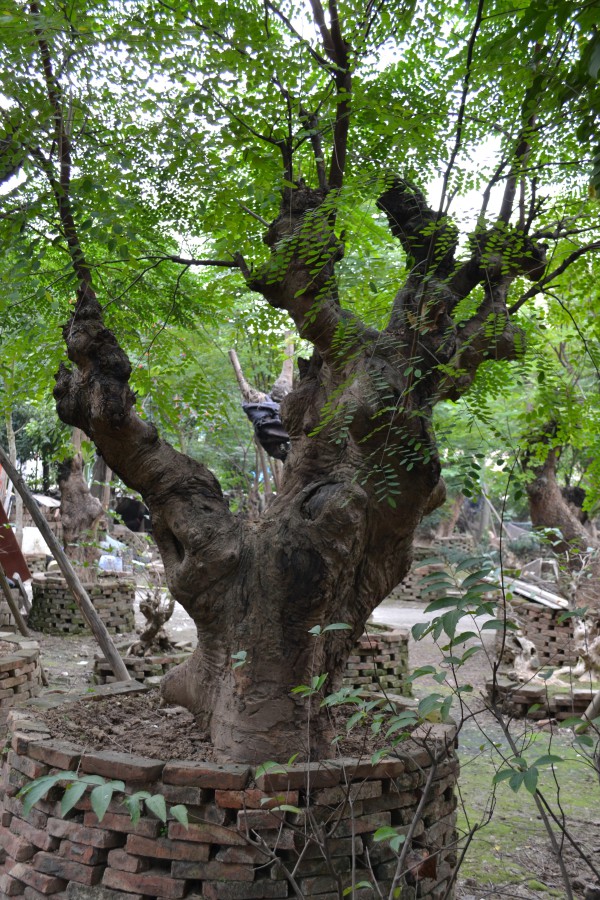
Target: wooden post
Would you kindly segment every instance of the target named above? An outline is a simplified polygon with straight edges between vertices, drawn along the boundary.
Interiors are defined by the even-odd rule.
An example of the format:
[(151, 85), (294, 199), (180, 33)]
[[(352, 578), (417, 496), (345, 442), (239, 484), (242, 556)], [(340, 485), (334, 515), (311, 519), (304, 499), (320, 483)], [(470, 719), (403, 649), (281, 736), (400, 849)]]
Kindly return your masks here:
[(131, 677), (108, 632), (65, 553), (49, 527), (37, 504), (19, 473), (10, 461), (4, 449), (0, 446), (0, 460), (12, 482), (14, 488), (19, 494), (50, 549), (85, 620), (95, 637), (105, 657), (110, 664), (118, 681), (130, 681)]

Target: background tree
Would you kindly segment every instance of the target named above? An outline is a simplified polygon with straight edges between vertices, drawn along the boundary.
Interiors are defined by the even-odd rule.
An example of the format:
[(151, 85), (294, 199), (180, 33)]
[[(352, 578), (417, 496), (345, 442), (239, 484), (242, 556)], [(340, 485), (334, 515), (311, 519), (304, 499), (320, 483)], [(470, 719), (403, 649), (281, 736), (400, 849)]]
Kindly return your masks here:
[[(13, 99), (4, 111), (5, 174), (22, 173), (3, 224), (5, 236), (32, 276), (50, 235), (66, 257), (60, 279), (77, 297), (64, 333), (71, 367), (61, 366), (55, 390), (60, 417), (90, 435), (109, 466), (146, 500), (171, 589), (198, 625), (199, 648), (185, 665), (171, 672), (162, 686), (166, 697), (189, 707), (223, 759), (286, 758), (305, 743), (310, 752), (329, 753), (327, 716), (289, 691), (323, 672), (335, 683), (370, 613), (409, 570), (413, 534), (422, 517), (443, 502), (445, 492), (432, 422), (434, 404), (462, 397), (489, 362), (518, 359), (524, 353), (526, 305), (599, 246), (581, 167), (597, 178), (584, 137), (597, 116), (597, 40), (594, 5), (556, 2), (546, 7), (480, 0), (465, 12), (463, 3), (385, 5), (312, 1), (305, 9), (279, 4), (147, 3), (65, 10), (35, 1), (10, 8), (9, 72), (1, 91)], [(131, 365), (114, 332), (127, 336), (135, 294), (153, 288), (157, 313), (191, 318), (181, 289), (191, 266), (206, 266), (198, 307), (204, 316), (223, 289), (239, 296), (250, 291), (289, 317), (313, 354), (281, 411), (292, 442), (281, 491), (257, 524), (232, 515), (215, 477), (203, 464), (174, 450), (135, 409)], [(483, 201), (461, 235), (449, 213), (452, 198), (480, 188)], [(174, 234), (193, 235), (194, 257), (173, 250)], [(439, 177), (439, 201), (431, 206), (419, 186)], [(471, 157), (485, 146), (496, 159), (474, 170)], [(393, 257), (371, 259), (390, 236), (398, 241)], [(158, 269), (171, 273), (172, 291), (147, 277)], [(348, 624), (315, 641), (311, 629), (341, 622)], [(232, 668), (231, 656), (246, 649), (246, 666)], [(357, 297), (377, 297), (364, 313)]]

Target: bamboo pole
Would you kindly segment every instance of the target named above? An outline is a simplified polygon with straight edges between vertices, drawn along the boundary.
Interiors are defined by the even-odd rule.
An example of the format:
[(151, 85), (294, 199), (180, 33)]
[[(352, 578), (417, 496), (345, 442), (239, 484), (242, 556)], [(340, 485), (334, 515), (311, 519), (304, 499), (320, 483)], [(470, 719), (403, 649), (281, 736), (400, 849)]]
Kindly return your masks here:
[(47, 543), (86, 622), (90, 628), (113, 672), (119, 681), (130, 681), (131, 677), (106, 628), (99, 616), (72, 565), (54, 535), (22, 478), (10, 461), (4, 449), (0, 446), (0, 460), (13, 484), (15, 491), (19, 493), (33, 520)]

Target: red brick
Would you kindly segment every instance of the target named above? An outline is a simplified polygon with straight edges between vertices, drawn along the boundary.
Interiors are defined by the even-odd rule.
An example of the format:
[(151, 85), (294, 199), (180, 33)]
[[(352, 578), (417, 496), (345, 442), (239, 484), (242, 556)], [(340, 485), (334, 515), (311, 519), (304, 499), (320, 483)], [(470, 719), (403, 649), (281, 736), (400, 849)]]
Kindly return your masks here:
[(15, 896), (19, 896), (23, 894), (24, 886), (22, 882), (14, 878), (7, 873), (5, 873), (0, 875), (0, 896), (5, 896), (10, 897)]
[(285, 821), (285, 813), (273, 812), (265, 810), (240, 810), (237, 815), (237, 826), (239, 830), (243, 832), (254, 829), (260, 830), (275, 829), (279, 828)]
[(11, 870), (11, 877), (16, 878), (45, 895), (53, 894), (63, 890), (66, 886), (66, 881), (60, 878), (37, 871), (31, 866), (24, 863), (19, 863)]
[(202, 806), (208, 803), (212, 798), (212, 791), (205, 788), (201, 788), (193, 786), (163, 784), (161, 787), (161, 792), (168, 803), (175, 804), (184, 804), (189, 807), (192, 806)]
[[(0, 658), (0, 673), (2, 673), (19, 668), (26, 664), (26, 659), (18, 654), (10, 654)], [(2, 679), (3, 684), (8, 679)]]
[(240, 846), (247, 845), (244, 837), (235, 831), (220, 825), (200, 823), (190, 824), (188, 828), (177, 822), (171, 821), (168, 827), (168, 837), (173, 840), (179, 840), (192, 842), (209, 843), (230, 846)]
[(100, 824), (94, 812), (86, 812), (84, 816), (84, 825), (91, 827), (100, 827), (104, 829), (126, 833), (132, 833), (147, 837), (157, 837), (163, 824), (158, 819), (140, 818), (136, 825), (132, 821), (129, 815), (110, 813), (106, 813)]
[(109, 852), (107, 862), (109, 867), (123, 871), (133, 873), (137, 873), (148, 870), (152, 864), (147, 860), (131, 855), (122, 849), (114, 849)]
[[(46, 900), (47, 895), (44, 894), (29, 886), (25, 887), (23, 896), (25, 900)], [(53, 900), (67, 900), (67, 895), (66, 891), (61, 891), (51, 895)]]
[(214, 860), (205, 862), (197, 862), (179, 861), (173, 862), (171, 870), (174, 878), (190, 879), (244, 882), (252, 882), (254, 878), (254, 869), (244, 865), (228, 864)]
[[(15, 797), (10, 797), (4, 796), (3, 803), (6, 809), (14, 816), (20, 818), (24, 818), (23, 808), (23, 804), (21, 800)], [(44, 829), (47, 823), (48, 815), (36, 808), (32, 808), (27, 815), (28, 823), (39, 829)]]
[(97, 774), (112, 779), (119, 779), (129, 783), (151, 783), (159, 779), (165, 765), (161, 760), (133, 756), (126, 753), (111, 751), (89, 751), (84, 753), (81, 759), (81, 770), (86, 773)]
[(341, 820), (334, 830), (334, 837), (339, 838), (363, 834), (375, 831), (381, 827), (391, 825), (391, 813), (386, 811), (353, 818)]
[(113, 832), (100, 829), (87, 827), (81, 824), (71, 821), (66, 821), (62, 819), (50, 818), (47, 826), (49, 834), (56, 838), (65, 838), (75, 843), (85, 844), (99, 848), (112, 848), (121, 845), (123, 841), (122, 836)]
[(283, 804), (298, 805), (299, 799), (299, 791), (284, 791), (277, 793), (266, 793), (257, 789), (247, 789), (243, 791), (223, 790), (215, 790), (215, 800), (218, 806), (230, 809), (264, 809), (268, 810)]
[(25, 775), (29, 778), (33, 780), (48, 774), (48, 766), (38, 761), (33, 760), (26, 756), (20, 755), (11, 750), (8, 755), (8, 764), (14, 769)]
[(63, 878), (67, 881), (75, 881), (82, 884), (89, 885), (97, 884), (101, 879), (104, 869), (103, 865), (91, 866), (63, 858), (55, 854), (40, 852), (34, 857), (33, 864), (37, 871)]
[(76, 770), (80, 760), (81, 752), (81, 748), (68, 742), (56, 740), (49, 740), (47, 741), (37, 741), (29, 744), (28, 751), (28, 756), (60, 770), (71, 771)]
[(104, 872), (103, 882), (105, 886), (119, 890), (136, 892), (162, 898), (166, 900), (177, 900), (185, 895), (186, 885), (184, 880), (176, 880), (160, 871), (151, 871), (137, 874), (124, 872), (109, 868)]
[(203, 882), (203, 897), (207, 900), (255, 900), (263, 900), (263, 898), (288, 898), (288, 881), (276, 881), (264, 878), (251, 884), (230, 882)]
[(343, 772), (342, 781), (347, 781), (367, 779), (368, 780), (390, 778), (396, 777), (403, 774), (408, 768), (405, 759), (385, 759), (374, 765), (367, 759), (343, 758), (335, 761), (334, 765), (338, 766)]
[[(25, 888), (23, 896), (25, 900), (46, 900), (47, 895), (45, 895), (31, 887), (27, 886)], [(51, 895), (53, 900), (67, 900), (68, 895), (66, 891), (61, 891)]]
[(2, 835), (1, 849), (6, 851), (9, 857), (18, 862), (26, 861), (32, 857), (36, 852), (38, 848), (23, 838), (7, 831)]
[(268, 772), (256, 778), (256, 784), (258, 788), (269, 792), (301, 789), (313, 789), (333, 786), (339, 784), (343, 774), (336, 765), (319, 763), (306, 763), (290, 766), (285, 772)]
[(129, 853), (152, 858), (199, 862), (208, 860), (210, 849), (208, 844), (188, 843), (162, 838), (150, 839), (131, 834), (127, 840), (125, 850)]
[(54, 850), (58, 844), (56, 838), (20, 819), (14, 817), (11, 823), (10, 830), (15, 834), (19, 834), (38, 849), (45, 850)]
[(222, 765), (210, 763), (197, 763), (189, 761), (170, 761), (165, 766), (162, 777), (165, 784), (189, 785), (199, 787), (224, 790), (241, 790), (246, 786), (250, 773), (249, 767), (241, 765)]
[(59, 848), (56, 852), (60, 857), (87, 865), (95, 865), (106, 862), (106, 850), (84, 845), (84, 844), (75, 843), (68, 840), (63, 840)]
[(270, 859), (270, 855), (268, 851), (249, 845), (245, 847), (229, 847), (218, 850), (215, 858), (220, 862), (238, 864), (251, 865), (265, 863)]

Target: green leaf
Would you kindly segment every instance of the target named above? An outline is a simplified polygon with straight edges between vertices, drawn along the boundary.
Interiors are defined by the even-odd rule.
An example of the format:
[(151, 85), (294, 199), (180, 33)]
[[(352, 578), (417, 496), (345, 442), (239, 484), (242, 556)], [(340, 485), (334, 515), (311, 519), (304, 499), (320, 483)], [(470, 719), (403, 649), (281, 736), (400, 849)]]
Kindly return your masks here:
[(181, 824), (187, 829), (189, 825), (188, 811), (186, 806), (182, 804), (180, 804), (169, 807), (169, 813)]
[(167, 819), (167, 812), (165, 799), (163, 795), (159, 794), (155, 794), (145, 799), (145, 807), (156, 816), (161, 822), (166, 823)]
[(23, 805), (24, 814), (28, 814), (36, 803), (44, 797), (49, 791), (53, 787), (61, 780), (68, 776), (72, 779), (77, 779), (77, 774), (68, 772), (70, 773), (60, 773), (52, 775), (44, 776), (31, 782), (22, 789), (18, 794), (19, 798), (24, 798)]
[(346, 623), (338, 622), (340, 623), (333, 623), (324, 627), (323, 629), (323, 633), (331, 631), (346, 630), (351, 630), (352, 626)]
[(61, 800), (60, 808), (62, 817), (67, 815), (69, 811), (73, 808), (85, 793), (89, 786), (90, 785), (83, 781), (77, 781), (68, 785)]
[(368, 889), (372, 890), (373, 888), (372, 884), (367, 881), (361, 881), (356, 884), (346, 887), (343, 891), (343, 896), (347, 896), (354, 893), (359, 890), (364, 889)]
[(114, 786), (112, 782), (107, 782), (104, 784), (94, 787), (90, 794), (90, 802), (93, 810), (99, 822), (101, 822), (108, 808), (114, 792)]
[(287, 770), (279, 763), (272, 761), (268, 761), (258, 766), (255, 772), (255, 778), (258, 778), (262, 775), (270, 773), (275, 774), (287, 774)]
[(536, 793), (539, 774), (538, 769), (532, 766), (523, 775), (523, 783), (528, 792), (532, 794), (532, 795)]

